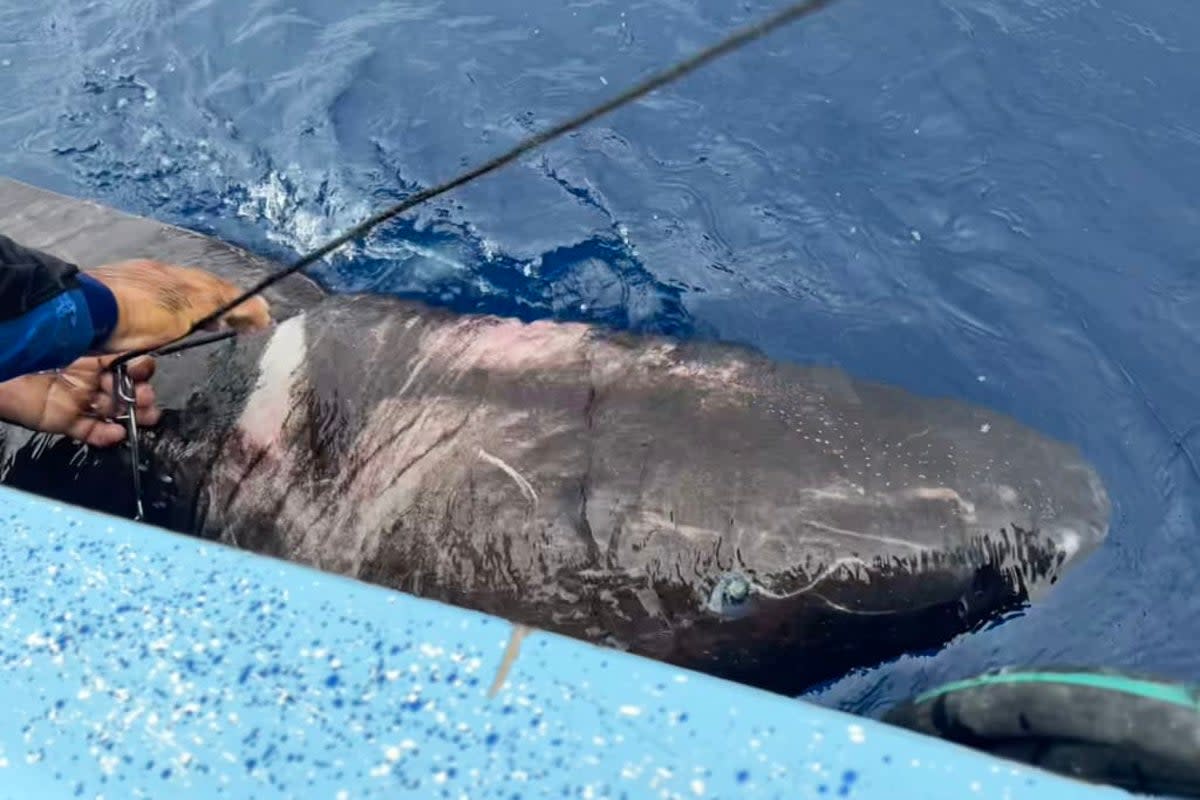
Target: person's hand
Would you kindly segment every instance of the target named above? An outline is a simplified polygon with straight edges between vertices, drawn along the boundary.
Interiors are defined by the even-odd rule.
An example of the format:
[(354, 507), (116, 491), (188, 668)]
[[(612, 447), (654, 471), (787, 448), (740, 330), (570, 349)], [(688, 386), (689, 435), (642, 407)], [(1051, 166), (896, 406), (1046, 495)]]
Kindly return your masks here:
[[(113, 372), (107, 368), (117, 356), (80, 358), (61, 371), (26, 375), (0, 384), (0, 418), (30, 429), (51, 434), (61, 434), (95, 447), (109, 447), (120, 443), (127, 437), (124, 424), (108, 420), (117, 414), (113, 396)], [(155, 392), (148, 382), (155, 370), (155, 361), (149, 357), (141, 357), (126, 364), (127, 373), (134, 383), (135, 417), (140, 426), (152, 426), (160, 420), (161, 410), (155, 406)]]
[[(204, 270), (140, 259), (119, 262), (88, 269), (85, 273), (105, 285), (115, 296), (118, 308), (118, 323), (103, 348), (103, 352), (114, 353), (143, 348), (159, 347), (186, 334), (193, 324), (241, 294), (242, 289)], [(231, 310), (209, 329), (214, 330), (231, 328), (241, 333), (269, 327), (271, 321), (268, 302), (260, 296), (255, 296)]]

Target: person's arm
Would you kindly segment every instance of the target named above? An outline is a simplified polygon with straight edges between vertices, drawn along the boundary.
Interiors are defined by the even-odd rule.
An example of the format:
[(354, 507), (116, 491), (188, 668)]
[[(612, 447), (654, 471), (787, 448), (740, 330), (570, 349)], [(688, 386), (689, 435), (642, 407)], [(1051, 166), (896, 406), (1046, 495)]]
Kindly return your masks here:
[(100, 282), (80, 272), (76, 266), (42, 252), (23, 246), (0, 234), (0, 381), (35, 372), (64, 367), (97, 348), (108, 339), (117, 323), (119, 306), (113, 293)]
[[(136, 259), (98, 266), (83, 272), (74, 265), (0, 236), (0, 381), (22, 374), (63, 367), (86, 353), (113, 353), (162, 345), (188, 333), (192, 325), (241, 295), (239, 287), (204, 270), (145, 259)], [(263, 297), (256, 295), (223, 314), (215, 327), (249, 332), (267, 327), (271, 321), (269, 305)]]
[[(21, 245), (0, 234), (0, 419), (39, 431), (63, 434), (95, 446), (107, 446), (123, 440), (124, 428), (106, 419), (113, 410), (111, 363), (115, 354), (143, 347), (157, 347), (187, 334), (193, 325), (241, 295), (240, 288), (204, 270), (139, 259), (99, 266), (84, 272), (59, 258)], [(216, 327), (245, 331), (261, 330), (271, 324), (269, 304), (257, 295), (224, 313)], [(130, 361), (127, 372), (135, 385), (138, 424), (153, 425), (159, 416), (148, 381), (154, 370), (153, 358)], [(85, 355), (93, 353), (110, 354), (102, 359)]]

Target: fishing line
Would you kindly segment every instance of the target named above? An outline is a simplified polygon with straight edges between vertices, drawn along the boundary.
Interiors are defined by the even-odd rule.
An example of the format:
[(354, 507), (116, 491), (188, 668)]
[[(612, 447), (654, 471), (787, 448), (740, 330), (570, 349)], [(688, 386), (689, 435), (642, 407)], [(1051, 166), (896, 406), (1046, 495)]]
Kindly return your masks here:
[(111, 366), (114, 371), (133, 359), (145, 355), (165, 355), (212, 343), (234, 336), (233, 330), (187, 340), (189, 336), (213, 324), (229, 311), (287, 277), (311, 265), (351, 241), (366, 234), (379, 225), (425, 202), (499, 169), (525, 154), (655, 90), (681, 78), (713, 60), (763, 37), (779, 28), (831, 5), (836, 0), (800, 0), (756, 23), (741, 28), (715, 44), (646, 79), (614, 97), (559, 124), (526, 138), (511, 149), (443, 183), (416, 193), (403, 201), (380, 211), (344, 233), (300, 258), (290, 266), (272, 273), (231, 301), (191, 325), (188, 331), (160, 348), (144, 348), (127, 352), (115, 360)]

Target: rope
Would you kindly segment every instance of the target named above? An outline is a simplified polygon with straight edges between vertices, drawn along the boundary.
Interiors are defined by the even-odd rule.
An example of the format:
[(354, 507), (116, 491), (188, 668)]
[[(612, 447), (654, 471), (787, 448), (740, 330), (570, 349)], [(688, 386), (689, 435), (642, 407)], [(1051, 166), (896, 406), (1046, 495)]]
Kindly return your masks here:
[[(231, 335), (203, 337), (187, 342), (182, 341), (197, 331), (215, 322), (232, 309), (287, 277), (316, 262), (347, 243), (364, 235), (382, 223), (419, 205), (507, 165), (523, 155), (655, 90), (685, 76), (711, 61), (767, 35), (775, 30), (832, 4), (835, 0), (800, 0), (757, 22), (742, 28), (715, 44), (652, 76), (610, 99), (559, 124), (527, 138), (508, 151), (443, 183), (421, 191), (401, 202), (378, 212), (344, 233), (305, 255), (291, 265), (271, 274), (236, 298), (192, 325), (188, 331), (156, 352), (160, 355), (177, 352), (217, 341)], [(113, 362), (113, 369), (139, 356), (156, 353), (155, 348), (144, 348), (126, 353)]]

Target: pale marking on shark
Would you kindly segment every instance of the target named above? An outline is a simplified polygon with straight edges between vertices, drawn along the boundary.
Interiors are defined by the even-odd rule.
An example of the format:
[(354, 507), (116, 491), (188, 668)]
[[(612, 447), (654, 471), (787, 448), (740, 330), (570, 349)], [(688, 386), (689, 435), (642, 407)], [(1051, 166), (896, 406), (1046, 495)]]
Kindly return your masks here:
[[(771, 599), (786, 599), (800, 595), (809, 593), (833, 574), (838, 569), (848, 564), (855, 563), (870, 569), (871, 565), (863, 559), (851, 556), (839, 558), (831, 564), (806, 585), (790, 592), (778, 594), (770, 592), (764, 588), (756, 586), (756, 590), (763, 595)], [(896, 609), (890, 609), (870, 611), (854, 609), (835, 602), (817, 592), (815, 596), (832, 608), (846, 613), (863, 616), (876, 616), (894, 613)]]
[(867, 541), (889, 544), (900, 547), (905, 547), (921, 552), (930, 551), (935, 548), (924, 545), (878, 534), (872, 534), (849, 530), (811, 519), (803, 519), (802, 522), (814, 528), (838, 535), (842, 535)]
[(539, 499), (537, 493), (530, 482), (513, 467), (498, 457), (491, 454), (479, 447), (478, 453), (481, 458), (506, 473), (516, 483), (523, 493), (533, 504), (537, 505)]
[(291, 400), (292, 390), (306, 360), (308, 348), (303, 316), (296, 316), (279, 324), (259, 360), (260, 373), (239, 421), (239, 426), (249, 441), (265, 450), (276, 443)]

